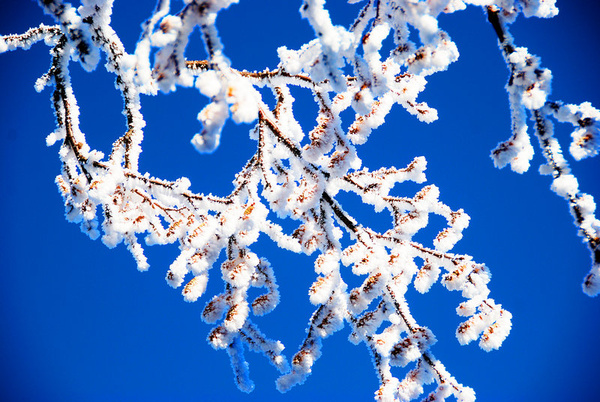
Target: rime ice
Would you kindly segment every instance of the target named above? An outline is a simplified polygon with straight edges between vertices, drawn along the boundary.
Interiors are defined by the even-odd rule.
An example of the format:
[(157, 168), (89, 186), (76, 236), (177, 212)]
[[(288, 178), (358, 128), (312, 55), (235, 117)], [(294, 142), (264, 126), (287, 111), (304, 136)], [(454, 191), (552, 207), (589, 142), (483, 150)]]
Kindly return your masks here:
[[(432, 354), (436, 336), (412, 317), (406, 296), (410, 286), (424, 294), (438, 283), (466, 299), (455, 310), (464, 319), (455, 332), (461, 345), (476, 341), (486, 351), (499, 348), (511, 329), (511, 314), (489, 296), (490, 270), (470, 256), (449, 252), (462, 237), (470, 218), (462, 209), (454, 210), (440, 201), (441, 191), (434, 185), (425, 185), (414, 194), (398, 195), (391, 190), (405, 182), (425, 183), (426, 158), (418, 157), (405, 167), (363, 167), (355, 146), (365, 143), (396, 104), (426, 124), (438, 119), (437, 111), (419, 98), (430, 75), (446, 70), (460, 55), (456, 45), (438, 23), (438, 15), (463, 10), (468, 4), (485, 7), (511, 75), (506, 86), (511, 112), (512, 136), (491, 152), (495, 164), (521, 173), (528, 170), (534, 151), (530, 138), (528, 116), (547, 161), (539, 171), (552, 177), (552, 190), (568, 201), (580, 234), (598, 256), (600, 223), (594, 216), (596, 205), (591, 196), (581, 192), (554, 136), (550, 117), (574, 126), (570, 152), (576, 160), (599, 154), (600, 112), (588, 103), (573, 105), (550, 101), (552, 74), (525, 48), (516, 46), (507, 26), (520, 14), (548, 18), (558, 13), (553, 1), (433, 0), (349, 0), (363, 5), (350, 28), (333, 25), (325, 0), (304, 0), (299, 13), (313, 29), (316, 37), (297, 49), (279, 48), (277, 69), (251, 72), (232, 69), (217, 28), (217, 15), (237, 0), (186, 0), (182, 10), (173, 10), (169, 1), (160, 1), (144, 25), (134, 53), (129, 55), (111, 26), (112, 0), (84, 0), (78, 9), (60, 0), (40, 2), (58, 25), (34, 27), (23, 34), (0, 37), (0, 52), (29, 47), (42, 39), (51, 49), (52, 68), (35, 83), (38, 91), (50, 86), (57, 127), (45, 140), (49, 146), (59, 143), (62, 171), (55, 181), (65, 201), (65, 217), (93, 239), (100, 237), (108, 248), (124, 242), (141, 272), (149, 268), (143, 245), (179, 244), (179, 252), (164, 278), (190, 303), (204, 298), (209, 280), (223, 280), (224, 290), (205, 303), (201, 319), (212, 326), (206, 339), (213, 348), (227, 351), (239, 390), (250, 393), (254, 387), (244, 354), (247, 349), (264, 355), (281, 374), (276, 385), (282, 393), (306, 380), (323, 351), (322, 340), (349, 325), (351, 343), (366, 344), (381, 385), (374, 398), (383, 401), (408, 401), (419, 397), (434, 382), (428, 401), (454, 396), (458, 401), (474, 401), (475, 391), (460, 384)], [(210, 101), (197, 115), (201, 128), (190, 141), (200, 153), (215, 151), (226, 120), (253, 125), (249, 135), (257, 144), (256, 152), (235, 177), (233, 192), (225, 196), (193, 193), (187, 178), (169, 182), (138, 171), (144, 125), (139, 97), (174, 91), (178, 87), (195, 88)], [(252, 317), (267, 315), (279, 304), (280, 296), (274, 268), (254, 245), (261, 234), (293, 253), (315, 254), (315, 280), (306, 292), (315, 309), (308, 321), (306, 336), (290, 361), (283, 355), (284, 345), (262, 333)], [(124, 102), (125, 128), (118, 134), (108, 157), (90, 148), (79, 126), (79, 109), (70, 80), (71, 61), (78, 61), (87, 72), (96, 68), (102, 53)], [(376, 211), (390, 212), (390, 228), (380, 234), (353, 218), (335, 197), (341, 192), (353, 192)], [(319, 110), (315, 126), (306, 134), (295, 118), (290, 87), (311, 92)], [(430, 214), (442, 216), (446, 223), (428, 248), (414, 240), (414, 235), (429, 225)], [(208, 60), (186, 60), (184, 55), (190, 34), (199, 28)], [(594, 260), (592, 269), (584, 279), (583, 290), (592, 296), (600, 292), (600, 261)], [(258, 88), (268, 88), (277, 100), (272, 109), (263, 100)], [(286, 231), (269, 216), (293, 220), (294, 230)], [(350, 271), (363, 281), (353, 289), (345, 282)], [(383, 42), (391, 37), (395, 46), (383, 55)], [(221, 254), (226, 256), (219, 270), (212, 269)], [(396, 367), (407, 367), (402, 378), (396, 377)], [(261, 289), (259, 296), (249, 299), (251, 288)], [(352, 240), (349, 246), (340, 244), (345, 233)], [(341, 121), (344, 111), (350, 111), (350, 121)]]

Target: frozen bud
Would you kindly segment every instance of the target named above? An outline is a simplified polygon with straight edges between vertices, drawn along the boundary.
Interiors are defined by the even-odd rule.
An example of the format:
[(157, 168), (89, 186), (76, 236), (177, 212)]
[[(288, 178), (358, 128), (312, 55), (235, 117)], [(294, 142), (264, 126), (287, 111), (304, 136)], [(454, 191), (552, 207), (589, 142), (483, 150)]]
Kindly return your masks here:
[(420, 293), (424, 293), (428, 292), (431, 287), (437, 280), (441, 271), (438, 266), (426, 263), (418, 272), (415, 278), (414, 283), (415, 289)]
[(551, 187), (553, 191), (562, 197), (566, 198), (574, 195), (578, 193), (578, 182), (575, 176), (568, 174), (561, 174), (553, 180)]
[(597, 296), (600, 292), (600, 264), (594, 264), (588, 275), (585, 278), (582, 285), (583, 292), (592, 297)]
[(315, 305), (324, 304), (330, 296), (333, 290), (339, 281), (339, 277), (333, 273), (328, 274), (330, 275), (324, 276), (320, 276), (312, 285), (309, 290), (310, 302)]
[(486, 328), (482, 335), (479, 343), (480, 347), (486, 351), (490, 351), (494, 349), (498, 349), (510, 332), (512, 325), (511, 320), (512, 316), (511, 313), (505, 310), (501, 309), (495, 323)]
[(275, 288), (272, 291), (266, 294), (257, 297), (252, 303), (253, 313), (258, 316), (266, 314), (272, 311), (276, 307), (279, 302), (279, 293)]
[(193, 302), (197, 300), (205, 291), (208, 279), (208, 275), (202, 274), (193, 278), (187, 283), (182, 292), (185, 300), (189, 302)]
[(596, 156), (600, 150), (600, 129), (597, 122), (591, 122), (587, 125), (574, 131), (571, 135), (573, 139), (569, 149), (571, 154), (577, 161), (588, 157)]
[(213, 297), (213, 299), (207, 303), (202, 313), (202, 319), (207, 323), (214, 323), (222, 317), (227, 306), (226, 301), (224, 296), (220, 295)]
[(230, 332), (222, 326), (218, 326), (213, 329), (209, 334), (207, 338), (210, 345), (215, 349), (223, 349), (227, 347), (231, 343), (232, 337), (232, 333)]
[(233, 332), (239, 330), (244, 324), (248, 316), (249, 310), (248, 304), (245, 300), (241, 300), (232, 306), (228, 311), (224, 320), (224, 325), (227, 330)]

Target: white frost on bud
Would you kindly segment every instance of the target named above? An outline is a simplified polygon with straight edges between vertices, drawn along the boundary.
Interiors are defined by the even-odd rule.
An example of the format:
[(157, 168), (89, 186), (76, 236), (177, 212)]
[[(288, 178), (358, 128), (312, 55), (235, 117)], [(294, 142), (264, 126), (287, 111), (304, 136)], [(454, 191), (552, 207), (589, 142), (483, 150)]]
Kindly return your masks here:
[(196, 78), (195, 85), (198, 90), (204, 95), (211, 98), (219, 94), (222, 89), (221, 82), (217, 74), (214, 70), (210, 70), (201, 74)]
[(228, 109), (225, 103), (220, 101), (208, 103), (198, 115), (198, 120), (202, 123), (203, 127), (202, 131), (194, 136), (191, 141), (196, 150), (201, 153), (211, 153), (215, 151), (219, 144), (222, 129), (229, 115)]
[(595, 263), (592, 268), (588, 274), (584, 279), (582, 286), (583, 291), (590, 297), (594, 297), (600, 294), (600, 264)]
[(198, 298), (202, 296), (205, 291), (208, 280), (208, 274), (201, 274), (191, 279), (186, 285), (182, 291), (184, 298), (187, 302), (195, 302)]
[(573, 196), (578, 193), (579, 189), (578, 187), (579, 185), (576, 177), (571, 174), (561, 174), (553, 180), (551, 187), (552, 190), (560, 196), (566, 198)]

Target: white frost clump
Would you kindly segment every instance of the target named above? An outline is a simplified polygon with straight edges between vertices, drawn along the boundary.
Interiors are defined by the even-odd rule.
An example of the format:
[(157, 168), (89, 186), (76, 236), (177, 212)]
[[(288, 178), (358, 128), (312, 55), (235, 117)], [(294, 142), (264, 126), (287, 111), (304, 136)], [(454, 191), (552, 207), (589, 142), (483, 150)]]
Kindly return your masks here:
[(543, 107), (550, 92), (552, 76), (550, 70), (541, 68), (539, 58), (531, 55), (525, 47), (518, 47), (508, 56), (508, 60), (515, 69), (512, 75), (512, 84), (514, 90), (519, 92), (521, 99), (521, 104), (528, 109), (533, 110)]
[(217, 95), (222, 90), (221, 81), (216, 71), (210, 70), (200, 74), (196, 79), (195, 86), (201, 93), (207, 97), (211, 98)]
[(578, 193), (579, 189), (578, 181), (576, 177), (570, 174), (562, 174), (554, 179), (551, 186), (552, 191), (553, 191), (562, 197), (567, 198), (574, 195)]
[(225, 102), (217, 101), (207, 104), (198, 115), (198, 119), (202, 124), (203, 128), (201, 132), (197, 134), (195, 134), (191, 141), (198, 152), (203, 153), (211, 153), (219, 146), (221, 131), (229, 115), (229, 111)]

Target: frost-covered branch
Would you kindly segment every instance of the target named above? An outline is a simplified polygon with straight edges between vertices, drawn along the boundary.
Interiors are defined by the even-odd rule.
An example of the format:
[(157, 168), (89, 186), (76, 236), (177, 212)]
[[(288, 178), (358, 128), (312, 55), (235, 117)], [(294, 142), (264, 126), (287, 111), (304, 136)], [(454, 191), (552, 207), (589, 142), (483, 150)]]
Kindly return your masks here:
[[(526, 48), (516, 46), (507, 26), (515, 17), (509, 13), (503, 12), (495, 6), (488, 6), (488, 18), (498, 37), (500, 46), (510, 71), (510, 76), (507, 85), (513, 123), (513, 135), (510, 140), (502, 143), (491, 153), (497, 167), (504, 167), (508, 162), (514, 171), (521, 173), (527, 170), (534, 151), (527, 132), (526, 111), (529, 112), (534, 123), (533, 128), (547, 163), (539, 167), (540, 174), (553, 176), (551, 189), (567, 201), (579, 234), (586, 243), (591, 253), (592, 267), (582, 283), (583, 292), (591, 296), (596, 296), (600, 291), (600, 221), (594, 216), (596, 205), (592, 195), (580, 192), (578, 181), (573, 174), (553, 133), (553, 124), (549, 118), (551, 116), (560, 122), (570, 123), (575, 129), (572, 135), (572, 141), (569, 151), (576, 161), (597, 155), (600, 149), (600, 111), (591, 106), (590, 102), (585, 102), (580, 105), (567, 105), (549, 100), (551, 74), (550, 70), (542, 68), (538, 58), (528, 53)], [(547, 12), (554, 15), (558, 10), (548, 9)]]
[[(59, 142), (62, 170), (56, 181), (65, 202), (67, 220), (80, 224), (83, 231), (111, 248), (125, 243), (141, 271), (150, 268), (142, 246), (177, 243), (180, 252), (167, 270), (166, 281), (192, 303), (204, 296), (212, 267), (219, 262), (224, 289), (206, 303), (201, 318), (212, 326), (207, 339), (213, 348), (227, 351), (238, 387), (248, 393), (254, 388), (244, 354), (245, 348), (264, 355), (281, 374), (276, 387), (283, 392), (305, 381), (322, 352), (322, 339), (349, 325), (351, 343), (364, 343), (370, 354), (380, 383), (375, 399), (407, 401), (419, 397), (430, 382), (437, 384), (426, 400), (444, 399), (452, 394), (459, 401), (475, 400), (474, 390), (460, 384), (433, 355), (434, 333), (413, 318), (407, 295), (410, 286), (424, 294), (438, 281), (449, 291), (460, 291), (464, 300), (455, 310), (464, 319), (455, 332), (461, 345), (477, 340), (485, 351), (499, 348), (511, 329), (511, 314), (489, 296), (490, 270), (467, 254), (450, 253), (470, 221), (463, 209), (454, 210), (440, 201), (436, 185), (425, 185), (415, 194), (397, 195), (396, 186), (406, 182), (425, 183), (426, 158), (416, 157), (407, 167), (363, 167), (355, 146), (364, 143), (397, 104), (424, 123), (437, 120), (437, 111), (418, 98), (430, 75), (443, 71), (459, 56), (455, 43), (438, 25), (438, 15), (463, 10), (468, 4), (485, 6), (511, 74), (507, 86), (512, 115), (513, 136), (491, 153), (497, 166), (509, 164), (518, 173), (528, 169), (533, 151), (527, 131), (526, 113), (534, 117), (534, 128), (547, 162), (540, 172), (554, 175), (552, 189), (568, 201), (581, 234), (594, 256), (594, 266), (584, 282), (584, 292), (595, 296), (600, 290), (599, 222), (594, 217), (595, 204), (591, 196), (581, 193), (552, 133), (550, 116), (576, 126), (571, 151), (576, 160), (598, 154), (598, 111), (586, 103), (577, 106), (548, 101), (551, 73), (523, 48), (516, 47), (506, 27), (517, 15), (549, 17), (556, 13), (553, 1), (367, 0), (349, 28), (333, 25), (323, 0), (304, 0), (299, 11), (313, 29), (316, 37), (298, 49), (278, 48), (279, 64), (274, 70), (248, 71), (231, 68), (217, 29), (217, 15), (237, 0), (186, 0), (182, 10), (172, 12), (170, 1), (160, 0), (144, 25), (134, 53), (128, 53), (111, 25), (112, 0), (84, 0), (78, 9), (60, 0), (40, 0), (41, 7), (56, 20), (56, 27), (39, 26), (23, 34), (0, 37), (0, 52), (28, 47), (43, 39), (51, 48), (51, 68), (35, 85), (38, 90), (53, 85), (52, 103), (58, 127), (47, 138), (48, 146)], [(200, 153), (212, 152), (220, 143), (220, 135), (227, 120), (255, 125), (249, 132), (257, 150), (237, 174), (230, 195), (194, 194), (186, 177), (171, 182), (139, 172), (144, 125), (140, 98), (174, 91), (178, 87), (194, 87), (209, 100), (197, 117), (202, 126), (191, 142)], [(251, 316), (264, 316), (275, 309), (281, 297), (275, 275), (278, 267), (272, 267), (255, 244), (262, 233), (290, 253), (316, 254), (314, 268), (317, 278), (307, 292), (314, 307), (303, 342), (288, 364), (283, 344), (263, 333)], [(78, 61), (87, 72), (96, 68), (102, 54), (123, 98), (124, 128), (116, 134), (109, 157), (89, 146), (79, 124), (79, 109), (70, 80), (71, 62)], [(353, 193), (376, 211), (390, 212), (389, 229), (378, 233), (345, 210), (339, 192)], [(306, 134), (295, 115), (292, 89), (311, 92), (318, 108), (315, 126)], [(444, 217), (446, 224), (428, 248), (413, 238), (428, 225), (431, 214)], [(184, 56), (191, 33), (199, 30), (208, 59), (187, 61)], [(364, 277), (360, 286), (349, 289), (349, 275)], [(265, 289), (263, 294), (249, 300), (251, 288)], [(262, 89), (268, 89), (276, 103), (270, 107)], [(278, 221), (289, 219), (294, 229), (285, 231)], [(386, 37), (393, 43), (391, 50), (383, 52)], [(410, 366), (403, 378), (394, 371)]]

